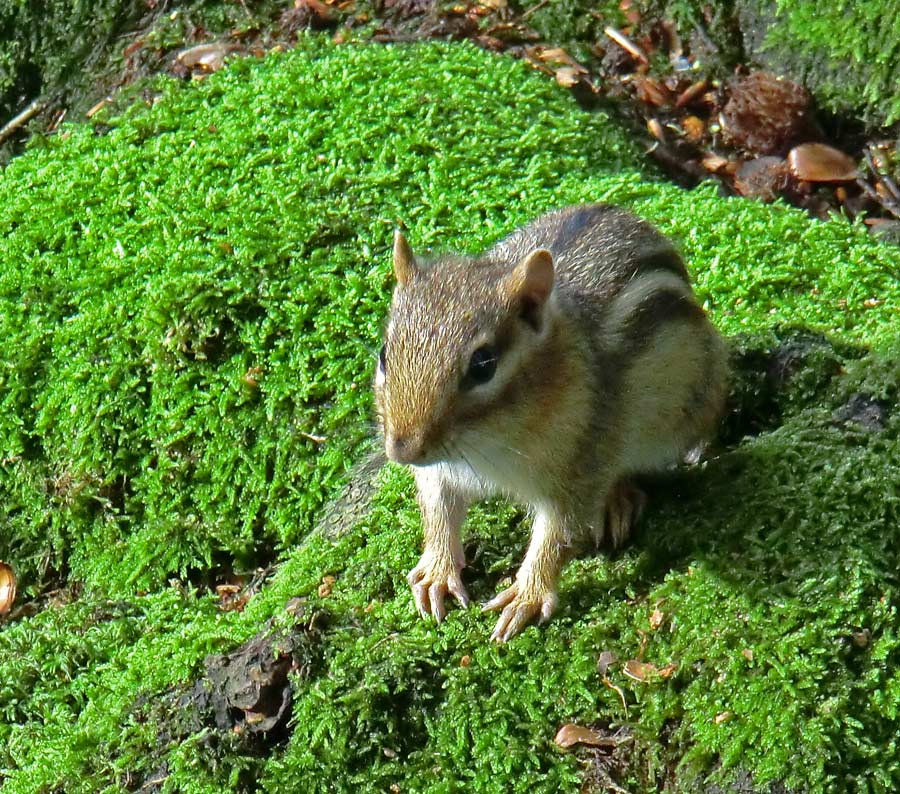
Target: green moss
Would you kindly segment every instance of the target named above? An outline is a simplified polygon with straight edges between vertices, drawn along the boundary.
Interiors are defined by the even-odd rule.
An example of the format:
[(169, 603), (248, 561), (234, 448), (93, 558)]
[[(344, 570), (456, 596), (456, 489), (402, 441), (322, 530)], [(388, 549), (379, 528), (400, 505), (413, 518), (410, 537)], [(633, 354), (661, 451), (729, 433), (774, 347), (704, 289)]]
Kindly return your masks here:
[[(154, 107), (136, 106), (105, 131), (75, 126), (17, 159), (0, 177), (0, 364), (0, 556), (17, 566), (26, 596), (54, 576), (87, 587), (79, 600), (0, 627), (0, 780), (7, 791), (119, 792), (156, 779), (162, 791), (280, 790), (575, 791), (581, 778), (580, 757), (557, 750), (552, 737), (564, 722), (628, 725), (634, 741), (619, 782), (631, 791), (697, 791), (710, 776), (725, 783), (747, 769), (761, 785), (778, 779), (810, 791), (888, 792), (897, 788), (897, 549), (900, 444), (897, 252), (840, 219), (820, 224), (787, 207), (720, 199), (706, 186), (689, 194), (638, 173), (639, 154), (603, 114), (585, 114), (560, 90), (524, 65), (463, 46), (341, 48), (311, 37), (290, 54), (237, 62), (198, 85), (165, 84)], [(649, 483), (652, 501), (636, 541), (617, 558), (585, 555), (565, 570), (558, 617), (501, 648), (487, 642), (494, 617), (454, 608), (440, 628), (415, 616), (404, 575), (417, 559), (421, 532), (408, 474), (392, 467), (381, 473), (370, 508), (333, 537), (312, 529), (363, 446), (371, 409), (367, 381), (389, 290), (388, 250), (393, 226), (406, 225), (413, 246), (477, 250), (544, 209), (587, 199), (633, 206), (679, 240), (714, 319), (735, 341), (740, 414), (708, 463)], [(173, 734), (160, 703), (199, 675), (206, 654), (228, 650), (269, 624), (290, 625), (285, 604), (296, 595), (329, 611), (315, 677), (296, 680), (291, 736), (262, 759), (214, 727), (186, 737)], [(466, 537), (469, 592), (481, 601), (514, 571), (527, 539), (527, 520), (507, 504), (489, 504), (473, 511)], [(241, 613), (223, 613), (198, 585), (276, 559), (283, 564)], [(866, 430), (840, 412), (860, 391), (886, 403), (882, 429)], [(620, 662), (636, 657), (677, 668), (670, 678), (641, 683), (625, 677)], [(595, 670), (604, 649), (621, 659), (608, 672), (612, 690)], [(799, 363), (760, 377), (785, 357), (788, 345)], [(325, 575), (336, 577), (330, 595), (318, 590)], [(655, 608), (665, 617), (655, 630), (648, 619)]]

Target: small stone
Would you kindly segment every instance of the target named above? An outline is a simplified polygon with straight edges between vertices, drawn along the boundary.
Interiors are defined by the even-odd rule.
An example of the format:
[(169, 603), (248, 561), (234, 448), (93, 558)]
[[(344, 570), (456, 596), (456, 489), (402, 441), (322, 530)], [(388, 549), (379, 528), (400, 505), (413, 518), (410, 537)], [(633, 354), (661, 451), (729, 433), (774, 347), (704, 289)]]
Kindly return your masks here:
[(600, 653), (597, 663), (597, 668), (600, 675), (605, 676), (611, 666), (617, 663), (618, 659), (617, 655), (612, 651), (607, 650)]
[(885, 401), (876, 399), (868, 394), (858, 393), (853, 395), (847, 402), (833, 413), (832, 417), (836, 422), (844, 424), (853, 423), (868, 431), (876, 432), (884, 429), (889, 412), (889, 404)]

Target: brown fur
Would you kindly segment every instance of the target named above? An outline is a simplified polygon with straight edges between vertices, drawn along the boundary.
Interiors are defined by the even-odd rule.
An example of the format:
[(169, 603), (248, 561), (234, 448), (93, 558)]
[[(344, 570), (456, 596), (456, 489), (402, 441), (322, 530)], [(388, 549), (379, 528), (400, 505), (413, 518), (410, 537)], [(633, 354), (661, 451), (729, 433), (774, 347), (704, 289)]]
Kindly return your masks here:
[[(633, 473), (668, 465), (713, 433), (727, 390), (726, 348), (694, 299), (683, 263), (669, 242), (649, 225), (624, 210), (599, 204), (553, 211), (511, 234), (479, 257), (446, 256), (429, 263), (418, 262), (401, 235), (395, 241), (395, 271), (398, 278), (385, 335), (385, 371), (376, 375), (376, 402), (389, 458), (414, 465), (425, 530), (425, 554), (409, 576), (420, 612), (442, 617), (447, 593), (466, 601), (459, 573), (464, 564), (458, 532), (470, 500), (497, 490), (529, 506), (536, 513), (532, 540), (514, 585), (487, 605), (503, 611), (493, 637), (505, 641), (536, 617), (547, 618), (556, 604), (556, 579), (574, 538), (590, 533), (621, 543), (639, 512), (640, 500), (624, 478)], [(496, 361), (496, 373), (481, 385), (474, 362), (488, 357)]]

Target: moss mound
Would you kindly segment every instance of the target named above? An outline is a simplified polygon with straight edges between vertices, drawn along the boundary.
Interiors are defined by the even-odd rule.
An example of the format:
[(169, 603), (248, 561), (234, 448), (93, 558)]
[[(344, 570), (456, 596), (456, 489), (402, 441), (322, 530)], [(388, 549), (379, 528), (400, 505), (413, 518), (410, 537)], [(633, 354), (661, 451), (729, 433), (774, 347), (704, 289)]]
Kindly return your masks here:
[[(900, 480), (896, 252), (841, 221), (820, 225), (787, 208), (718, 199), (708, 187), (687, 194), (636, 172), (639, 155), (601, 113), (588, 115), (526, 66), (463, 46), (341, 48), (311, 37), (295, 51), (258, 61), (244, 60), (194, 86), (161, 83), (158, 102), (34, 146), (0, 175), (0, 338), (3, 342), (0, 400), (0, 557), (15, 564), (27, 595), (56, 580), (84, 585), (82, 596), (0, 627), (0, 780), (8, 791), (337, 791), (577, 790), (582, 780), (612, 777), (631, 791), (697, 790), (710, 781), (778, 781), (807, 790), (891, 791), (900, 783), (897, 725), (897, 500), (890, 486)], [(651, 507), (635, 543), (618, 558), (584, 557), (566, 569), (558, 619), (502, 648), (487, 643), (493, 617), (455, 609), (440, 628), (416, 619), (403, 575), (417, 559), (420, 531), (408, 475), (385, 469), (369, 509), (332, 536), (312, 529), (365, 446), (370, 406), (368, 375), (390, 284), (387, 254), (392, 227), (405, 223), (413, 246), (477, 250), (544, 209), (587, 199), (631, 205), (680, 241), (717, 324), (734, 337), (739, 386), (721, 450), (705, 465), (653, 482)], [(294, 672), (290, 732), (261, 745), (213, 718), (175, 719), (208, 654), (229, 652), (262, 630), (303, 640), (314, 666)], [(485, 599), (516, 566), (528, 533), (520, 513), (499, 503), (475, 510), (469, 525), (467, 582), (474, 597)], [(569, 721), (627, 728), (631, 740), (611, 758), (560, 753), (552, 742), (558, 726)], [(224, 611), (206, 586), (276, 559), (284, 564), (241, 611)], [(637, 682), (624, 676), (621, 662), (634, 658), (673, 668), (669, 677)], [(603, 684), (596, 663), (603, 650), (618, 655)]]

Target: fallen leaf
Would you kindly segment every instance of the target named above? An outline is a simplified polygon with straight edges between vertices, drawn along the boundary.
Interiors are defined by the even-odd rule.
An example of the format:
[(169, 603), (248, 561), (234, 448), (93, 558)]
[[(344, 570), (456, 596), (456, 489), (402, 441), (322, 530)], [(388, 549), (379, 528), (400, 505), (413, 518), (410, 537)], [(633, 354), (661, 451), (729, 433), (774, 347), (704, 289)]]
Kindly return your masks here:
[(10, 611), (15, 599), (16, 593), (16, 578), (13, 570), (11, 566), (4, 562), (0, 562), (0, 615), (3, 615)]
[(677, 663), (671, 663), (661, 668), (659, 668), (652, 664), (635, 659), (630, 659), (623, 666), (623, 673), (634, 680), (645, 682), (649, 680), (660, 679), (664, 679), (670, 677), (677, 668)]
[(636, 659), (632, 659), (625, 662), (623, 669), (624, 674), (633, 680), (644, 681), (655, 674), (656, 668), (651, 664), (642, 662)]
[(636, 76), (633, 82), (639, 100), (648, 104), (658, 107), (669, 105), (671, 100), (670, 93), (664, 84), (655, 78), (644, 76)]
[(215, 72), (223, 67), (226, 56), (240, 49), (235, 45), (218, 42), (213, 42), (196, 45), (180, 52), (176, 56), (177, 61), (183, 68), (206, 72)]
[(577, 744), (599, 747), (613, 747), (619, 744), (616, 740), (602, 731), (573, 723), (569, 723), (562, 726), (557, 733), (554, 741), (561, 749), (567, 749)]
[(795, 147), (790, 151), (787, 158), (790, 171), (797, 179), (810, 182), (842, 182), (853, 181), (860, 175), (854, 160), (843, 152), (825, 144), (817, 143), (807, 143)]
[(559, 63), (564, 64), (571, 67), (581, 74), (588, 74), (588, 69), (577, 61), (562, 48), (547, 48), (538, 50), (537, 56), (541, 61)]
[(661, 678), (666, 679), (670, 677), (677, 669), (678, 664), (673, 662), (663, 667), (658, 669), (657, 673)]

